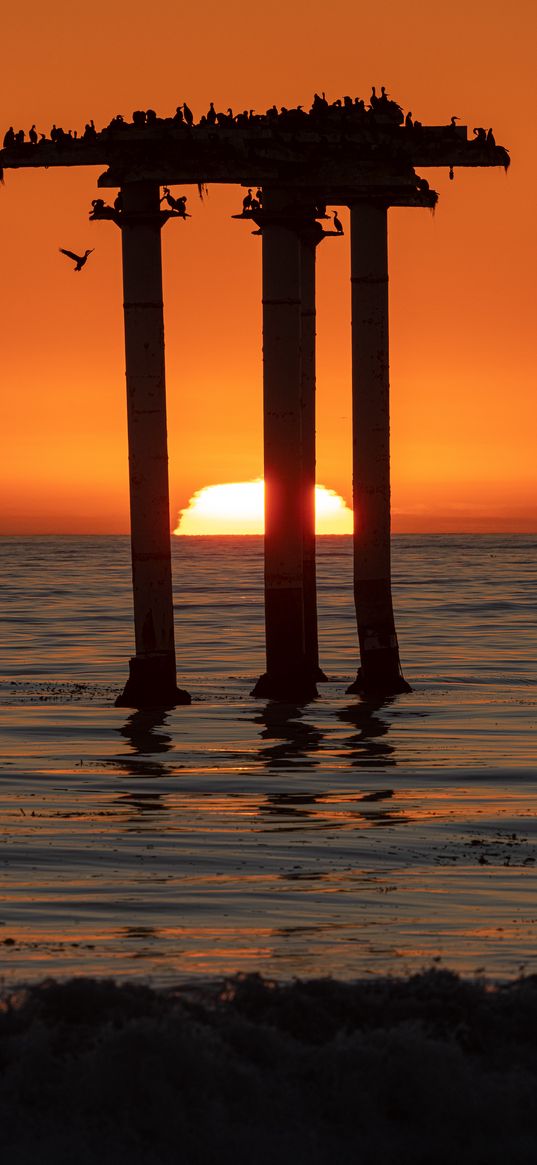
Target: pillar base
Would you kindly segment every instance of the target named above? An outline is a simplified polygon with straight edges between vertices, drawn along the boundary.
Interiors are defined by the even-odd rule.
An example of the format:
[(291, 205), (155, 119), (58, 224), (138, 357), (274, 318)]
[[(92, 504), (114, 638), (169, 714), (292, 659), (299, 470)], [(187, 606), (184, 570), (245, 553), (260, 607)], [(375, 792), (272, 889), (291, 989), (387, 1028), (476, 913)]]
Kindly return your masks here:
[(297, 673), (263, 673), (250, 694), (255, 697), (293, 703), (304, 703), (316, 698), (318, 694), (316, 689), (315, 680), (309, 671)]
[(177, 705), (188, 705), (192, 702), (189, 693), (177, 687), (175, 658), (174, 653), (155, 653), (144, 656), (135, 656), (129, 660), (129, 676), (123, 692), (115, 701), (115, 706), (139, 709), (156, 708), (171, 708)]
[(412, 691), (411, 687), (405, 680), (401, 673), (398, 652), (391, 650), (381, 650), (374, 653), (374, 659), (365, 659), (362, 665), (358, 670), (356, 679), (346, 690), (347, 694), (385, 697)]

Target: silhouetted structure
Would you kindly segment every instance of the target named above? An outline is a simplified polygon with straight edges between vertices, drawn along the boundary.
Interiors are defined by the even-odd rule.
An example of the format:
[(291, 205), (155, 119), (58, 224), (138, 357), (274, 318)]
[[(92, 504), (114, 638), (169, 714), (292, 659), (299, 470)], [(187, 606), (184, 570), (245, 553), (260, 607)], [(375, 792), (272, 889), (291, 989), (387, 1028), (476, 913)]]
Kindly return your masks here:
[[(509, 166), (509, 153), (495, 143), (493, 131), (477, 127), (472, 141), (454, 114), (445, 126), (426, 126), (403, 111), (381, 86), (380, 97), (374, 87), (369, 104), (348, 95), (331, 103), (316, 93), (310, 111), (271, 107), (265, 114), (218, 112), (213, 103), (197, 125), (186, 102), (170, 118), (159, 118), (154, 110), (135, 111), (129, 124), (120, 113), (99, 133), (91, 120), (81, 136), (53, 125), (49, 140), (8, 127), (0, 157), (0, 169), (105, 164), (99, 186), (121, 188), (112, 208), (96, 198), (90, 218), (114, 220), (122, 232), (131, 494), (131, 512), (136, 649), (122, 703), (140, 707), (189, 701), (189, 695), (176, 687), (171, 581), (160, 235), (162, 225), (169, 217), (186, 218), (186, 197), (171, 196), (170, 186), (193, 184), (203, 193), (208, 183), (238, 183), (248, 190), (240, 217), (253, 219), (263, 238), (264, 393), (266, 510), (265, 571), (267, 669), (254, 690), (260, 696), (298, 701), (313, 697), (320, 672), (318, 663), (314, 539), (315, 395), (315, 248), (322, 237), (344, 233), (336, 211), (331, 232), (321, 229), (327, 206), (350, 206), (352, 273), (354, 582), (361, 664), (352, 691), (386, 696), (408, 688), (401, 674), (392, 605), (390, 569), (389, 398), (387, 212), (391, 205), (433, 208), (438, 197), (413, 167), (454, 166)], [(65, 252), (81, 266), (88, 258)]]

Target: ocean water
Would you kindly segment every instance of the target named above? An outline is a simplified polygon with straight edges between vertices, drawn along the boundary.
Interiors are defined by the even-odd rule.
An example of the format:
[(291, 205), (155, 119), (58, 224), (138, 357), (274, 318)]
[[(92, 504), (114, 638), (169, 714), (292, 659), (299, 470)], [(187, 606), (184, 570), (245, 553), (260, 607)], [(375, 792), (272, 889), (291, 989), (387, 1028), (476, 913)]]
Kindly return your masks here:
[(0, 539), (0, 829), (0, 975), (6, 985), (52, 976), (108, 975), (160, 985), (212, 981), (251, 970), (277, 980), (330, 975), (351, 980), (373, 974), (405, 974), (432, 966), (501, 979), (537, 972), (537, 766), (536, 762), (537, 538), (530, 536), (405, 536), (394, 537), (394, 602), (404, 671), (413, 691), (380, 704), (344, 695), (358, 664), (350, 538), (319, 538), (319, 615), (321, 662), (331, 681), (319, 686), (319, 699), (300, 707), (255, 700), (248, 693), (264, 666), (261, 538), (176, 538), (173, 543), (178, 681), (192, 693), (192, 706), (158, 714), (115, 709), (113, 699), (124, 683), (133, 640), (128, 538), (37, 537)]

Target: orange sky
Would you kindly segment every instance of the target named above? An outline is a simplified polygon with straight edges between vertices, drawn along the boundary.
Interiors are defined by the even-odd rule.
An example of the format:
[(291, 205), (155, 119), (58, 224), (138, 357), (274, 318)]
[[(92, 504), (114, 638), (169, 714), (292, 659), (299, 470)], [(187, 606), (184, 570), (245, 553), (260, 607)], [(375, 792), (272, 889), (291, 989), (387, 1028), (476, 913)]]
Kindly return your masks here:
[[(198, 117), (213, 99), (217, 107), (266, 109), (269, 104), (308, 105), (315, 90), (368, 97), (372, 84), (385, 84), (392, 96), (424, 122), (445, 124), (454, 112), (468, 125), (492, 125), (498, 142), (512, 149), (510, 174), (494, 170), (426, 174), (442, 195), (436, 214), (410, 208), (390, 211), (393, 529), (398, 530), (537, 530), (535, 297), (536, 215), (535, 93), (531, 91), (537, 12), (534, 0), (452, 0), (432, 6), (388, 0), (365, 10), (353, 0), (340, 0), (336, 12), (316, 0), (251, 7), (236, 3), (183, 6), (163, 0), (153, 9), (137, 0), (100, 9), (75, 2), (27, 3), (4, 12), (2, 26), (3, 125), (78, 128), (91, 116), (99, 129), (113, 115), (151, 106), (166, 116), (185, 98)], [(112, 223), (87, 223), (99, 170), (72, 171), (8, 172), (0, 196), (2, 330), (1, 533), (128, 530), (127, 469), (119, 231)], [(188, 190), (192, 220), (168, 223), (163, 233), (172, 518), (204, 484), (257, 478), (262, 474), (260, 244), (247, 225), (229, 217), (241, 208), (241, 189), (212, 187), (204, 205)], [(318, 481), (351, 498), (349, 236), (325, 242), (318, 252)], [(58, 247), (97, 249), (80, 276), (58, 253)]]

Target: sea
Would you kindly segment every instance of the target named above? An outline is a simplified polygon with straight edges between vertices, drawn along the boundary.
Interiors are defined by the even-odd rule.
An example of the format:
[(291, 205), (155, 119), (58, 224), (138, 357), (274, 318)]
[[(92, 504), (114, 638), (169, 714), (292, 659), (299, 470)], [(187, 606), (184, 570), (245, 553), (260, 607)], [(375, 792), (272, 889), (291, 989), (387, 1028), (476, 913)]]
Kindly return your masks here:
[(178, 681), (191, 692), (192, 706), (148, 712), (115, 708), (133, 649), (129, 540), (123, 537), (1, 538), (0, 752), (0, 1146), (11, 1165), (259, 1165), (454, 1165), (534, 1165), (537, 1158), (537, 770), (536, 758), (537, 538), (532, 536), (406, 536), (393, 539), (394, 597), (403, 668), (412, 692), (379, 702), (345, 694), (358, 665), (350, 538), (318, 538), (320, 658), (328, 678), (315, 700), (300, 706), (255, 699), (249, 694), (264, 665), (262, 540), (254, 537), (178, 537), (173, 542)]
[(381, 702), (345, 694), (358, 666), (350, 537), (318, 538), (320, 660), (328, 677), (315, 700), (300, 706), (255, 699), (250, 692), (264, 665), (262, 538), (254, 537), (175, 537), (173, 551), (178, 682), (192, 694), (192, 706), (146, 713), (113, 706), (126, 678), (134, 638), (128, 537), (35, 536), (1, 538), (0, 976), (3, 986), (84, 975), (154, 985), (217, 982), (228, 976), (254, 973), (279, 983), (330, 976), (347, 981), (381, 975), (407, 975), (437, 967), (501, 982), (537, 972), (537, 537), (529, 535), (402, 535), (393, 537), (393, 589), (402, 665), (413, 691)]

